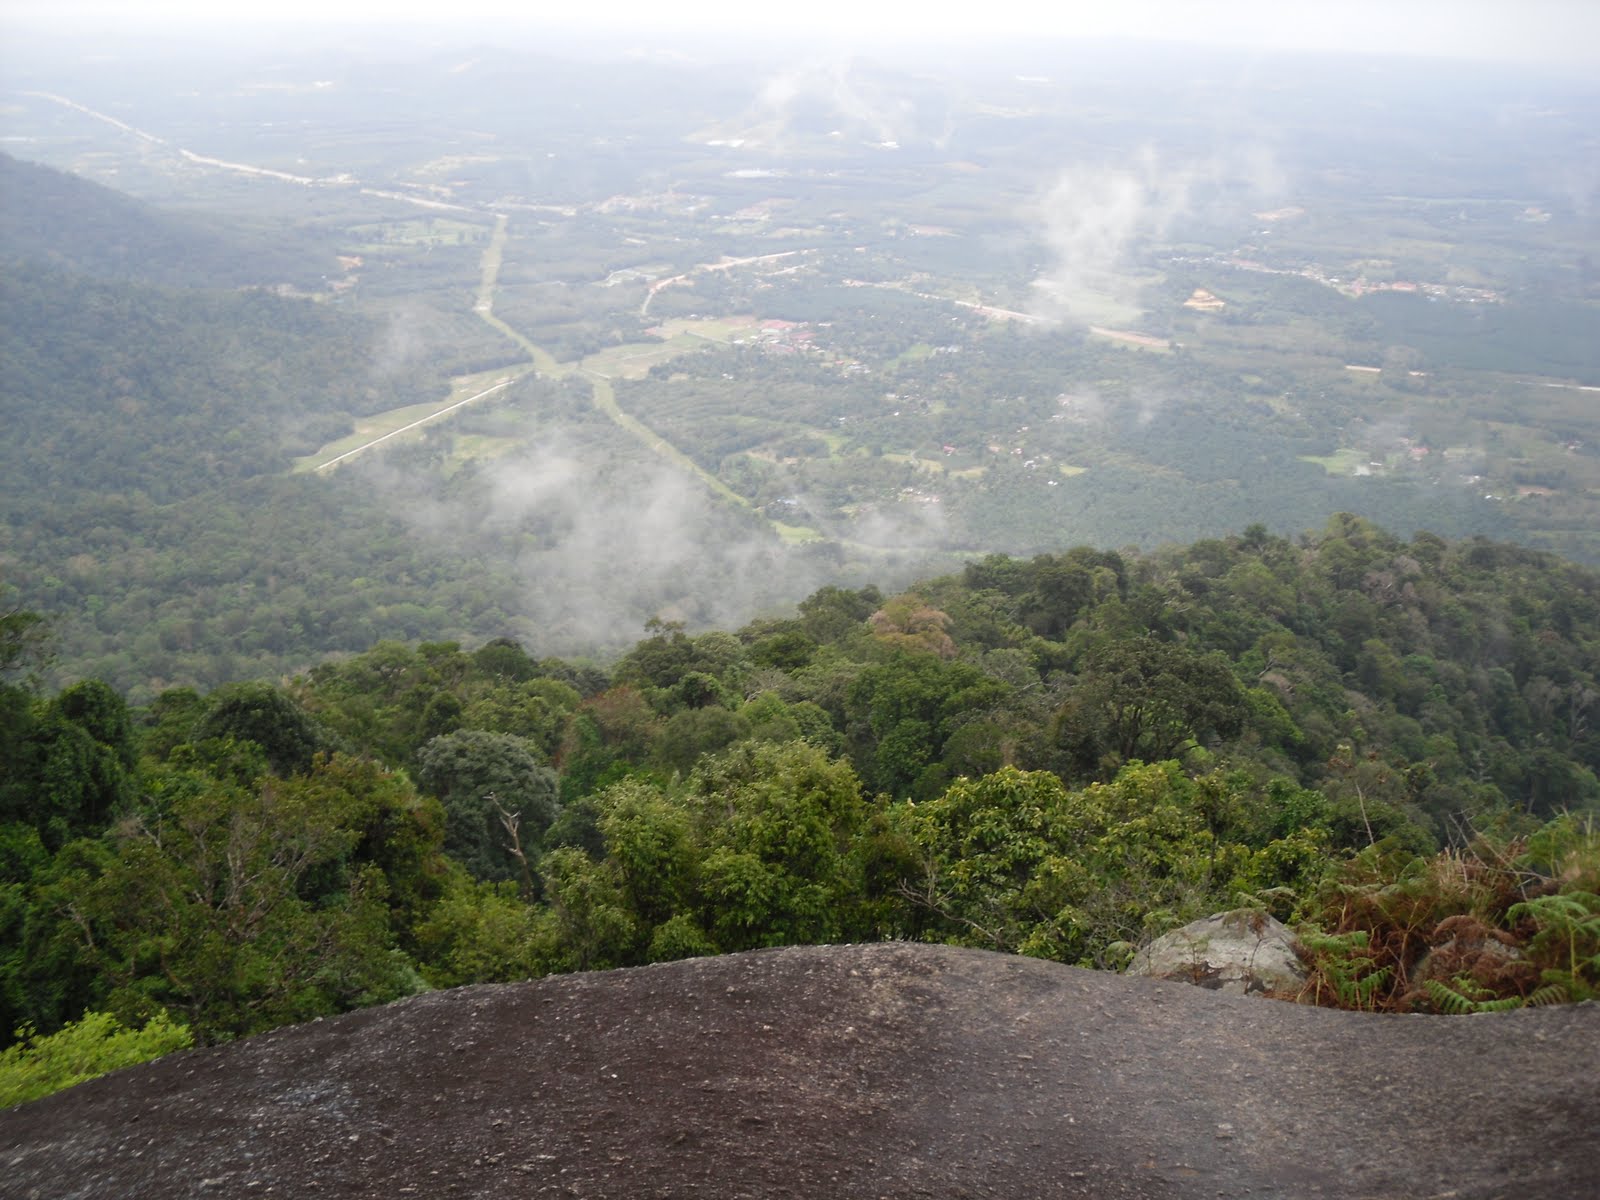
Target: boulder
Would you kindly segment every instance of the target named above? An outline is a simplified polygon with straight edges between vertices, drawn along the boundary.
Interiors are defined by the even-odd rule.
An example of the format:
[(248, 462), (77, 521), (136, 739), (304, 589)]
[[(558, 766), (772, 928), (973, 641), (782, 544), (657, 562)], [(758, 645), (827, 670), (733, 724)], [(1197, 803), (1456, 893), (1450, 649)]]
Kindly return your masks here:
[(1136, 954), (1126, 973), (1182, 981), (1235, 994), (1298, 993), (1309, 972), (1299, 957), (1292, 932), (1279, 921), (1257, 910), (1239, 909), (1200, 919), (1158, 938)]

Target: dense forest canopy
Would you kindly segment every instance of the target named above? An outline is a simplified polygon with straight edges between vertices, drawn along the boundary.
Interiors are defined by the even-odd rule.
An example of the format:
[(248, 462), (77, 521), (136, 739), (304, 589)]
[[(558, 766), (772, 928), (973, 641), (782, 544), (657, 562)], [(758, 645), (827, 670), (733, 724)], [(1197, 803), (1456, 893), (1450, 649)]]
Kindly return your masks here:
[[(1080, 549), (1022, 560), (993, 555), (899, 593), (824, 587), (788, 617), (697, 635), (662, 620), (612, 666), (531, 656), (518, 642), (381, 644), (284, 682), (168, 690), (140, 708), (97, 680), (43, 691), (39, 620), (17, 609), (5, 618), (0, 723), (4, 1028), (49, 1031), (101, 1010), (133, 1026), (163, 1011), (205, 1042), (441, 986), (805, 942), (907, 938), (988, 947), (1114, 969), (1161, 931), (1241, 902), (1298, 923), (1316, 969), (1308, 997), (1351, 1007), (1455, 1012), (1591, 996), (1600, 985), (1600, 732), (1600, 574), (1510, 545), (1419, 536), (1408, 543), (1347, 515), (1297, 542), (1252, 530), (1147, 556)], [(1519, 955), (1458, 951), (1466, 926)]]

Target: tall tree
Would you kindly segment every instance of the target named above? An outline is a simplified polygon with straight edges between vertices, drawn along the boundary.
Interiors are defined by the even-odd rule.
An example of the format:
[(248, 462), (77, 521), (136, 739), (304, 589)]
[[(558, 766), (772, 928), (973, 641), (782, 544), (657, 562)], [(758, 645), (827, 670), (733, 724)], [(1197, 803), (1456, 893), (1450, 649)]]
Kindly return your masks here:
[(1089, 654), (1082, 676), (1056, 715), (1056, 732), (1067, 772), (1077, 777), (1109, 775), (1131, 760), (1155, 761), (1169, 759), (1208, 739), (1236, 737), (1249, 713), (1247, 701), (1225, 658), (1147, 636), (1109, 640)]
[[(543, 834), (559, 813), (556, 773), (543, 764), (533, 743), (513, 735), (475, 730), (463, 730), (433, 738), (418, 752), (416, 766), (417, 786), (442, 801), (446, 816), (445, 849), (479, 879), (494, 881), (520, 879), (526, 864), (519, 856), (538, 850)], [(507, 824), (513, 818), (517, 824), (515, 836)]]

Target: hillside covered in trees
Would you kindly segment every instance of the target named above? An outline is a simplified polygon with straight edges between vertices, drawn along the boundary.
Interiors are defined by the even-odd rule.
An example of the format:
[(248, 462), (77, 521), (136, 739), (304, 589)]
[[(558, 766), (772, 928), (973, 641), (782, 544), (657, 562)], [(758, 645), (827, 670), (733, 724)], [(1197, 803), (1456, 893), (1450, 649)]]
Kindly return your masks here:
[(788, 617), (695, 636), (664, 622), (613, 665), (532, 658), (518, 643), (381, 645), (284, 682), (169, 690), (141, 709), (92, 679), (47, 696), (37, 685), (41, 624), (25, 611), (6, 616), (0, 718), (0, 1028), (50, 1032), (97, 1010), (134, 1025), (162, 1012), (208, 1043), (436, 987), (800, 943), (910, 939), (1008, 951), (1114, 969), (1150, 938), (1202, 914), (1246, 904), (1297, 923), (1315, 971), (1305, 999), (1354, 1008), (1452, 1012), (1591, 997), (1600, 985), (1600, 731), (1600, 575), (1538, 553), (1485, 541), (1402, 540), (1344, 516), (1297, 542), (1259, 530), (1147, 556), (1080, 549), (1023, 560), (993, 556), (897, 595), (824, 587)]

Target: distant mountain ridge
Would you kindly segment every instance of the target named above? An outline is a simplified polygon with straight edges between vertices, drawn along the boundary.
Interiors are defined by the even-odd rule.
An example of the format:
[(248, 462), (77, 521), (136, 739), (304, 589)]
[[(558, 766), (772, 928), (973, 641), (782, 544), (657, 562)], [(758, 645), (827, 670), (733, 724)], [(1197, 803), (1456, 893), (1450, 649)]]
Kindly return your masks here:
[(299, 233), (252, 230), (205, 216), (167, 211), (75, 175), (0, 153), (0, 261), (21, 259), (99, 279), (185, 287), (233, 287), (287, 283), (311, 287), (333, 264), (332, 249), (324, 246), (320, 262), (315, 244)]

